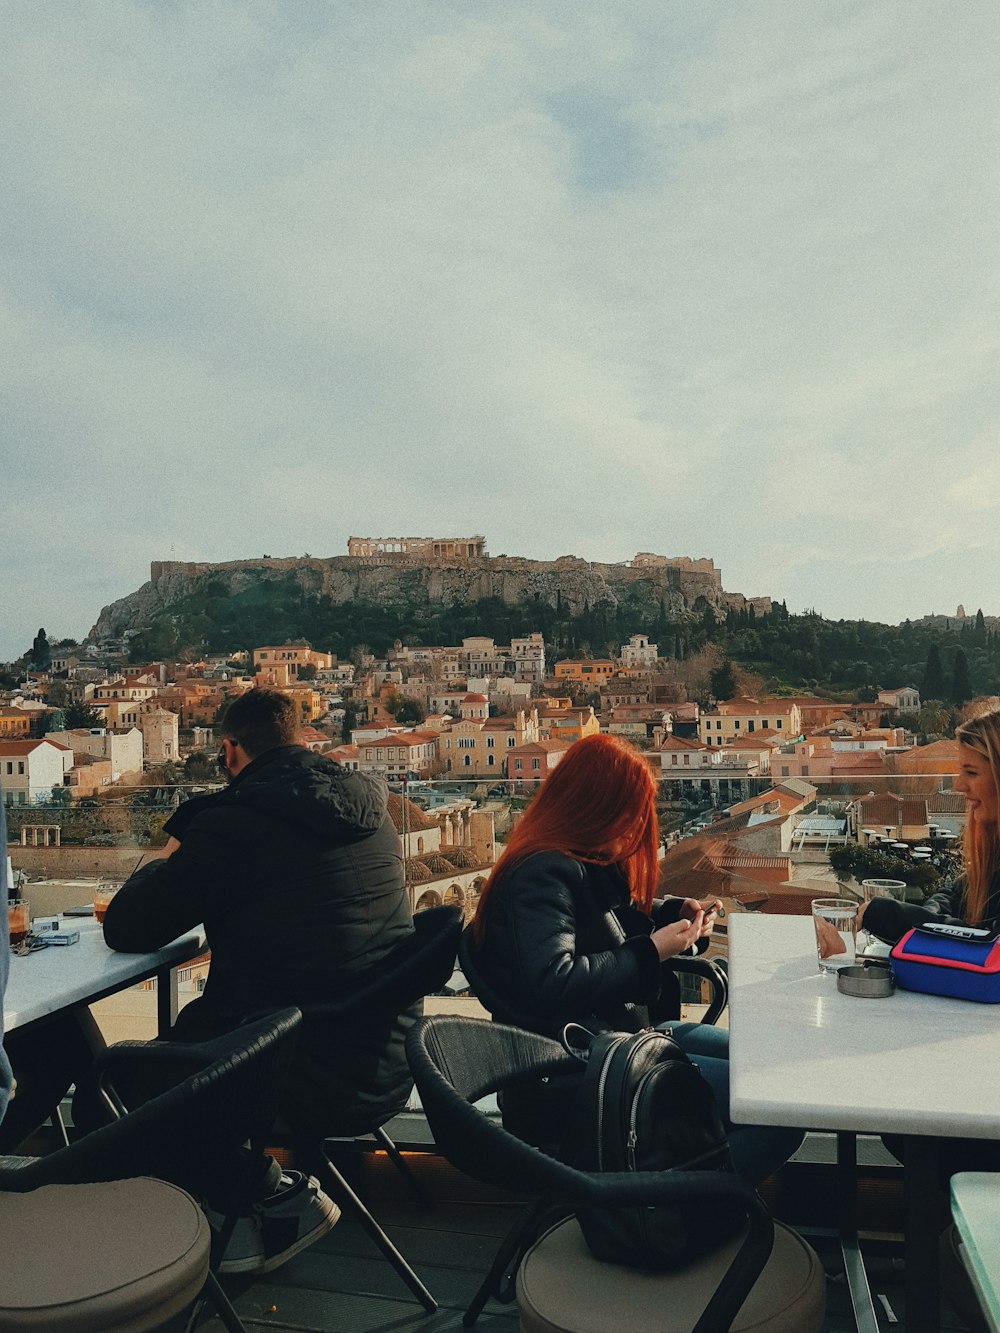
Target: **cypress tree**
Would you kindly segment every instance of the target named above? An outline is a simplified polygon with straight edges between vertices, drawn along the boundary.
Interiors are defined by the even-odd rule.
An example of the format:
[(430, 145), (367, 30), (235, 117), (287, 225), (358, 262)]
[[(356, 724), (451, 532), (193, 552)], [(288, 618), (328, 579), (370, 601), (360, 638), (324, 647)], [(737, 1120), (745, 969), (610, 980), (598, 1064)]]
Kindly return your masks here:
[(952, 701), (958, 706), (964, 704), (972, 695), (972, 691), (968, 664), (965, 652), (960, 648), (956, 651), (953, 668), (951, 695)]
[(940, 700), (945, 697), (945, 678), (938, 647), (936, 641), (930, 645), (928, 650), (920, 692), (923, 702), (933, 699)]

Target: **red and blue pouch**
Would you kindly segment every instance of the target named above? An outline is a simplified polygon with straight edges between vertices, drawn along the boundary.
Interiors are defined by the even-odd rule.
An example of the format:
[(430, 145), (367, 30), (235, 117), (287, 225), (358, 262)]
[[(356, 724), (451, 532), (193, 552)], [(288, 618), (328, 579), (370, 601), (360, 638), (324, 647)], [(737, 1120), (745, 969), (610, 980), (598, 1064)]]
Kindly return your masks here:
[(982, 931), (971, 937), (960, 933), (968, 929), (932, 925), (910, 929), (891, 950), (891, 966), (897, 984), (905, 989), (986, 1003), (1000, 1003), (1000, 939), (996, 934)]

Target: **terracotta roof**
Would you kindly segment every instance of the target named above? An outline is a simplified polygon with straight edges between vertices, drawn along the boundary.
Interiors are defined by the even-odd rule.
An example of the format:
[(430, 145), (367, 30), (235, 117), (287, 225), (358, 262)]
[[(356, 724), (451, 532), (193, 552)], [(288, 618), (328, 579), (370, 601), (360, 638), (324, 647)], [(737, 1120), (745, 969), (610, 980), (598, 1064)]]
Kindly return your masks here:
[(468, 703), (488, 703), (487, 697), (481, 694), (475, 693), (467, 693), (461, 702)]
[(709, 748), (700, 742), (672, 735), (665, 737), (661, 745), (657, 747), (655, 752), (686, 751), (704, 751)]
[(0, 741), (0, 754), (11, 755), (27, 755), (40, 745), (47, 744), (58, 750), (68, 751), (70, 747), (46, 738), (39, 739), (13, 739)]
[[(405, 803), (407, 831), (411, 832), (438, 828), (437, 821), (429, 816), (421, 807), (411, 800), (407, 799)], [(402, 833), (403, 829), (403, 798), (397, 793), (389, 791), (387, 801), (388, 813), (397, 832)]]
[(860, 805), (862, 826), (886, 827), (901, 824), (921, 826), (928, 822), (928, 801), (924, 798), (902, 797), (890, 793), (882, 796), (863, 798)]
[(927, 797), (927, 807), (930, 812), (944, 814), (964, 814), (966, 807), (965, 797), (960, 793), (951, 791), (937, 792)]

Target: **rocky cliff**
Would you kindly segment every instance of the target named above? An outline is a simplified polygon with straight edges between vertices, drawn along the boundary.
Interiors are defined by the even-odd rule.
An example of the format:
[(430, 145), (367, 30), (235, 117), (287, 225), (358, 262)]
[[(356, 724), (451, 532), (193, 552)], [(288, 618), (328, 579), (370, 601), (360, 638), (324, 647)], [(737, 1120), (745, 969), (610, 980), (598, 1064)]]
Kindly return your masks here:
[(750, 598), (723, 591), (721, 574), (711, 561), (643, 555), (625, 564), (601, 564), (569, 556), (550, 562), (508, 556), (417, 560), (407, 556), (262, 558), (221, 563), (152, 562), (150, 580), (135, 592), (103, 608), (88, 638), (98, 641), (141, 630), (202, 594), (215, 599), (237, 597), (255, 591), (285, 596), (291, 591), (328, 607), (357, 603), (384, 607), (463, 606), (489, 599), (510, 607), (538, 602), (573, 618), (600, 605), (624, 608), (658, 606), (671, 621), (712, 608), (721, 614), (753, 604), (758, 615), (770, 609), (770, 598)]

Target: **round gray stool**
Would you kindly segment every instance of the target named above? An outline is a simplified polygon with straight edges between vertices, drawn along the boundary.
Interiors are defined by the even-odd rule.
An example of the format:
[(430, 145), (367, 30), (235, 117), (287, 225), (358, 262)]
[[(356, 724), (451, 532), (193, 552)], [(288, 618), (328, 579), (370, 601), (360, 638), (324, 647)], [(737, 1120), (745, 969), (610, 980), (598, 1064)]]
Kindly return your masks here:
[(128, 1180), (78, 1185), (48, 1185), (28, 1193), (0, 1193), (0, 1251), (4, 1256), (0, 1280), (0, 1333), (138, 1333), (155, 1328), (191, 1304), (202, 1290), (208, 1271), (211, 1231), (200, 1208), (189, 1195), (172, 1185), (148, 1177)]
[[(744, 1238), (740, 1235), (689, 1267), (664, 1274), (604, 1263), (592, 1255), (574, 1218), (570, 1218), (547, 1231), (527, 1252), (518, 1271), (517, 1293), (522, 1333), (602, 1333), (625, 1327), (632, 1333), (688, 1333), (703, 1312)], [(776, 1221), (772, 1254), (730, 1329), (736, 1333), (819, 1333), (825, 1313), (825, 1276), (818, 1256), (798, 1234)]]

